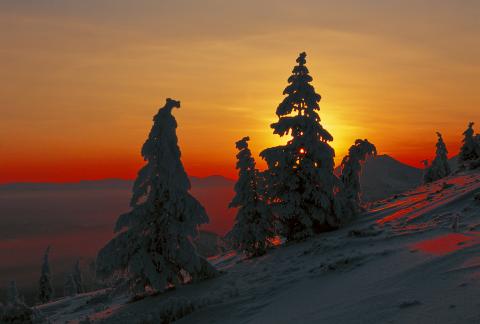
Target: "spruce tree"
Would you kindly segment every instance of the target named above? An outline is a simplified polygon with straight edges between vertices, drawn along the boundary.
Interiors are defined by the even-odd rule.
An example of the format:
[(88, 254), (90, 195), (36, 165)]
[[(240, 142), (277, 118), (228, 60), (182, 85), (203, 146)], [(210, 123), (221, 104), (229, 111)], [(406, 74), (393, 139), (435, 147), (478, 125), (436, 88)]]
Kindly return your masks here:
[(39, 281), (39, 291), (38, 298), (41, 303), (46, 303), (50, 301), (53, 297), (53, 290), (51, 282), (51, 277), (49, 261), (50, 246), (48, 246), (44, 254), (41, 270), (41, 275)]
[(365, 140), (357, 139), (354, 144), (349, 148), (348, 155), (343, 158), (341, 165), (341, 170), (340, 181), (338, 191), (336, 198), (336, 213), (340, 217), (342, 222), (346, 222), (358, 214), (361, 210), (361, 194), (360, 177), (362, 164), (368, 156), (376, 156), (377, 152), (376, 147), (366, 139)]
[(203, 258), (198, 255), (191, 241), (197, 234), (199, 225), (208, 222), (208, 217), (202, 205), (189, 193), (190, 183), (180, 159), (181, 155), (177, 142), (176, 130), (177, 124), (171, 109), (180, 107), (180, 102), (168, 98), (166, 104), (153, 119), (154, 123), (148, 138), (140, 151), (146, 162), (145, 166), (140, 170), (134, 184), (131, 202), (131, 211), (120, 216), (116, 224), (115, 231), (119, 234), (100, 251), (97, 258), (97, 275), (101, 278), (108, 278), (116, 275), (135, 292), (143, 292), (148, 287), (160, 292), (169, 287), (174, 286), (190, 281), (210, 277), (216, 274), (215, 269)]
[(13, 280), (11, 281), (10, 282), (7, 291), (7, 303), (11, 304), (15, 304), (19, 302), (19, 296), (17, 288), (16, 282), (17, 281)]
[(476, 161), (480, 159), (480, 144), (478, 140), (478, 134), (476, 137), (473, 128), (474, 123), (470, 122), (467, 128), (463, 134), (464, 135), (463, 144), (460, 150), (459, 158), (459, 168), (463, 169), (476, 166)]
[(78, 292), (77, 284), (76, 283), (73, 274), (68, 273), (68, 274), (65, 275), (64, 284), (64, 295), (65, 297), (69, 296), (73, 296), (77, 294)]
[(445, 177), (451, 173), (451, 169), (448, 160), (448, 151), (444, 142), (441, 134), (437, 131), (438, 140), (436, 146), (436, 155), (432, 163), (427, 169), (424, 176), (424, 182), (427, 183), (432, 182)]
[(22, 298), (20, 298), (15, 281), (10, 281), (7, 291), (7, 303), (4, 307), (0, 302), (0, 323), (4, 324), (13, 323), (43, 323), (46, 321), (35, 321), (34, 315), (32, 311), (24, 302)]
[(321, 126), (318, 111), (320, 110), (319, 103), (321, 97), (310, 83), (312, 79), (306, 66), (306, 55), (303, 51), (296, 60), (298, 64), (293, 69), (292, 74), (288, 80), (289, 84), (283, 92), (286, 96), (279, 105), (276, 111), (279, 121), (271, 125), (275, 134), (282, 136), (291, 136), (287, 144), (266, 149), (261, 153), (261, 157), (265, 159), (268, 165), (267, 178), (267, 184), (269, 199), (280, 225), (280, 232), (288, 241), (305, 239), (315, 233), (337, 227), (339, 223), (334, 213), (334, 193), (335, 177), (333, 172), (334, 168), (334, 149), (327, 143), (333, 140), (332, 135)]
[(84, 288), (82, 274), (80, 267), (80, 262), (81, 261), (77, 260), (74, 267), (72, 275), (73, 281), (74, 279), (76, 290), (77, 290), (76, 293), (82, 293), (84, 292)]
[(235, 195), (228, 207), (238, 207), (235, 224), (233, 228), (227, 237), (233, 241), (233, 245), (240, 250), (245, 252), (248, 257), (263, 255), (270, 244), (269, 240), (273, 235), (273, 219), (270, 210), (264, 201), (261, 192), (259, 180), (259, 172), (255, 167), (255, 162), (248, 147), (249, 136), (244, 138), (236, 142), (236, 147), (239, 151), (237, 155), (237, 162), (236, 167), (239, 171), (239, 178), (235, 185)]

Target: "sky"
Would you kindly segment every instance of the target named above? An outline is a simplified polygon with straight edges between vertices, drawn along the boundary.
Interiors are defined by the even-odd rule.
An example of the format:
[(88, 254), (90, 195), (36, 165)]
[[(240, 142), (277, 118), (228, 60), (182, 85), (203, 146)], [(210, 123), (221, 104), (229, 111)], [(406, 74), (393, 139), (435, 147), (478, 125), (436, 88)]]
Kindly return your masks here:
[(371, 1), (297, 1), (273, 0), (269, 1), (181, 0), (172, 1), (120, 0), (0, 0), (0, 183), (23, 181), (43, 181), (60, 182), (108, 178), (134, 178), (143, 161), (139, 152), (152, 124), (152, 118), (168, 97), (180, 100), (183, 106), (174, 113), (178, 123), (178, 134), (183, 162), (188, 173), (195, 176), (222, 175), (235, 178), (235, 141), (247, 135), (251, 137), (251, 147), (260, 168), (265, 167), (257, 153), (266, 148), (286, 141), (273, 134), (269, 125), (277, 120), (275, 112), (299, 52), (307, 51), (307, 63), (316, 91), (322, 95), (320, 116), (324, 127), (334, 136), (337, 166), (356, 138), (367, 138), (376, 145), (380, 154), (388, 154), (407, 164), (420, 166), (420, 160), (433, 157), (437, 131), (441, 131), (452, 156), (458, 152), (463, 132), (470, 120), (480, 124), (480, 62), (480, 19), (480, 1)]

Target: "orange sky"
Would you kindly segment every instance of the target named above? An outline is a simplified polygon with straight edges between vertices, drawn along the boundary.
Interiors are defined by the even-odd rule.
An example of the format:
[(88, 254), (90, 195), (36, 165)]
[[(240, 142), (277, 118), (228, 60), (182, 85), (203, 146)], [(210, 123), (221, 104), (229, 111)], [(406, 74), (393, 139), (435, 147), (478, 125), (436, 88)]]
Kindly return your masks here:
[(68, 181), (116, 177), (132, 178), (142, 163), (139, 152), (151, 126), (151, 118), (168, 96), (182, 101), (182, 108), (174, 113), (179, 125), (178, 134), (185, 167), (190, 174), (200, 176), (215, 174), (235, 177), (235, 140), (249, 134), (254, 153), (283, 141), (272, 134), (269, 125), (276, 120), (275, 111), (298, 53), (307, 51), (307, 64), (314, 79), (313, 84), (322, 97), (320, 113), (323, 125), (333, 134), (338, 163), (356, 138), (367, 138), (377, 145), (378, 150), (417, 167), (421, 159), (433, 157), (436, 130), (441, 131), (451, 153), (457, 153), (463, 131), (471, 119), (480, 125), (480, 82), (479, 3), (475, 1), (295, 1), (237, 1), (107, 1), (41, 0), (37, 1), (1, 1), (0, 7), (0, 182), (31, 181)]

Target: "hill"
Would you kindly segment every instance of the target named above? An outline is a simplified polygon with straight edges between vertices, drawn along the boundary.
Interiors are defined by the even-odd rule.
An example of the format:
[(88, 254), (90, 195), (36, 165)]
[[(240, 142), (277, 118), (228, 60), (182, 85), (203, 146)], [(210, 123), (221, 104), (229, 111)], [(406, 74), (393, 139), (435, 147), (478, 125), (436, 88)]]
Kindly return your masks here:
[(187, 285), (157, 296), (152, 296), (131, 303), (125, 295), (103, 290), (57, 301), (40, 307), (41, 311), (55, 321), (80, 320), (88, 316), (93, 322), (112, 323), (166, 322), (176, 320), (181, 323), (367, 323), (479, 323), (478, 301), (480, 297), (480, 264), (478, 259), (480, 244), (480, 172), (471, 172), (450, 177), (404, 193), (386, 201), (375, 203), (369, 211), (341, 230), (325, 233), (302, 243), (276, 247), (266, 255), (252, 260), (244, 260), (242, 255), (230, 253), (210, 259), (218, 268), (226, 271), (220, 277), (200, 283)]
[(369, 158), (364, 164), (360, 181), (362, 188), (362, 198), (366, 201), (373, 201), (383, 199), (393, 195), (413, 188), (422, 183), (422, 170), (404, 164), (387, 155), (380, 155), (373, 158)]

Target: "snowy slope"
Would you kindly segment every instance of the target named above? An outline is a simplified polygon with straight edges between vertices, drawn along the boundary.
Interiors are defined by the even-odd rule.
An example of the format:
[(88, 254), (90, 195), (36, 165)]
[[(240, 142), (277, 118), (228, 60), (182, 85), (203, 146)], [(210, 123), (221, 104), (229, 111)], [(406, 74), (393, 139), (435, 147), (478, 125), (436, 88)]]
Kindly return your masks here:
[(210, 259), (225, 272), (220, 277), (204, 282), (185, 286), (160, 295), (128, 303), (122, 294), (111, 297), (105, 292), (97, 292), (95, 297), (89, 294), (41, 306), (41, 310), (57, 322), (84, 318), (88, 314), (92, 320), (108, 323), (161, 323), (160, 319), (178, 319), (178, 323), (405, 323), (480, 323), (480, 172), (454, 176), (413, 190), (376, 204), (357, 221), (340, 230), (324, 234), (303, 243), (277, 247), (261, 258), (246, 260), (233, 252)]

